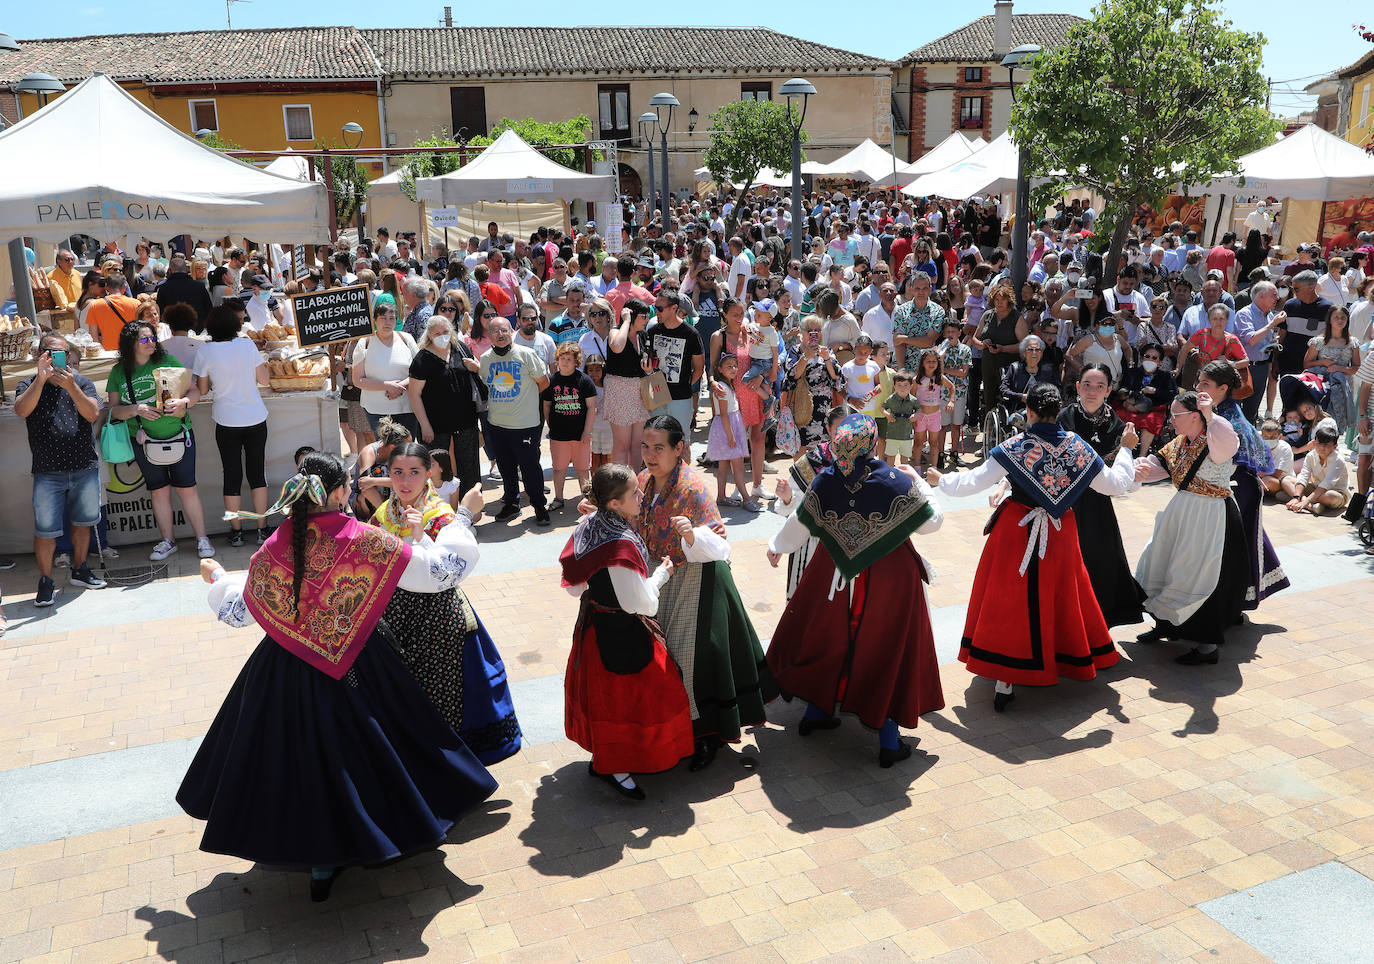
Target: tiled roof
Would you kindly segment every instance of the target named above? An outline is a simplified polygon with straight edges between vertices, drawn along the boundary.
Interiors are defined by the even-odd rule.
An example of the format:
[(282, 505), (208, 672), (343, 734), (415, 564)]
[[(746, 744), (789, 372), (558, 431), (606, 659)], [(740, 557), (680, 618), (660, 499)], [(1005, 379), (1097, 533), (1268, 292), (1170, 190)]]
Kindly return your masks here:
[(1374, 69), (1374, 51), (1370, 51), (1350, 65), (1337, 71), (1333, 76), (1339, 79), (1347, 79), (1354, 78)]
[(889, 70), (891, 61), (820, 44), (761, 27), (633, 27), (611, 26), (557, 27), (464, 27), (369, 29), (362, 30), (387, 75), (412, 76), (517, 73), (558, 73), (729, 70), (745, 69), (808, 72), (820, 70)]
[[(916, 62), (961, 62), (984, 63), (995, 60), (1007, 51), (994, 51), (994, 15), (985, 15), (908, 53), (898, 63), (905, 64)], [(1037, 44), (1046, 49), (1059, 46), (1072, 26), (1083, 21), (1081, 17), (1069, 14), (1011, 14), (1011, 47), (1027, 44)]]
[(247, 30), (129, 34), (30, 40), (20, 40), (20, 51), (0, 51), (0, 84), (12, 83), (30, 72), (48, 73), (67, 83), (79, 82), (99, 70), (116, 80), (164, 83), (259, 80), (317, 80), (379, 77), (378, 63), (358, 28), (345, 26)]

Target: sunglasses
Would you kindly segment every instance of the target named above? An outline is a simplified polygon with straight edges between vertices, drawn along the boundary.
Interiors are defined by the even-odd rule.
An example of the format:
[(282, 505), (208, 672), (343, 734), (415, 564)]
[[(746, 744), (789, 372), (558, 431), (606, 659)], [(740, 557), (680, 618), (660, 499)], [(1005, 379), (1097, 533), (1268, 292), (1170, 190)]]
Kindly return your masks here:
[(452, 314), (456, 314), (456, 307), (449, 305), (436, 306), (435, 311), (439, 313)]
[(483, 319), (493, 319), (498, 317), (498, 313), (494, 312), (490, 312), (488, 313), (484, 313), (482, 316)]
[(138, 344), (145, 345), (155, 345), (157, 342), (157, 338), (150, 336), (143, 336), (138, 339)]
[(610, 317), (610, 312), (603, 310), (593, 310), (588, 312), (588, 317)]

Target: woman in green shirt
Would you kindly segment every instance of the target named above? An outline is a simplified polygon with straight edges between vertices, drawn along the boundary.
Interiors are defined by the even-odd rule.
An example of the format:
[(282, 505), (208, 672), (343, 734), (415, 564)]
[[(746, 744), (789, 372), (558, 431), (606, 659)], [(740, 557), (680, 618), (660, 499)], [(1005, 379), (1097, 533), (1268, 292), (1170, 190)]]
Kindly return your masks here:
[[(132, 439), (135, 458), (147, 486), (153, 507), (154, 518), (162, 538), (150, 554), (151, 561), (162, 561), (179, 549), (174, 541), (171, 490), (176, 490), (186, 518), (196, 535), (198, 554), (202, 559), (214, 556), (214, 549), (207, 536), (202, 506), (196, 489), (195, 466), (196, 449), (186, 414), (202, 394), (193, 384), (185, 397), (168, 399), (163, 409), (156, 408), (157, 392), (154, 370), (160, 368), (184, 368), (181, 362), (164, 350), (158, 342), (155, 328), (147, 321), (135, 321), (125, 325), (119, 336), (118, 355), (106, 384), (111, 419), (126, 422)], [(169, 465), (154, 465), (148, 461), (143, 444), (146, 439), (167, 440), (179, 435), (185, 430), (186, 450), (179, 462)]]

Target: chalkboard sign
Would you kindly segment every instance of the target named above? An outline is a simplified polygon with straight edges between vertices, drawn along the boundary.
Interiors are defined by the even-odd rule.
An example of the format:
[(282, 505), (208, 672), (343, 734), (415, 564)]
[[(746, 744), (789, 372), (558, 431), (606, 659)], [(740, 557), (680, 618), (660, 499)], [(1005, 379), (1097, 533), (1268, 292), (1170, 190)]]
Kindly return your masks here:
[(303, 347), (330, 344), (354, 340), (373, 335), (370, 292), (366, 284), (313, 291), (293, 296), (294, 315), (299, 345)]

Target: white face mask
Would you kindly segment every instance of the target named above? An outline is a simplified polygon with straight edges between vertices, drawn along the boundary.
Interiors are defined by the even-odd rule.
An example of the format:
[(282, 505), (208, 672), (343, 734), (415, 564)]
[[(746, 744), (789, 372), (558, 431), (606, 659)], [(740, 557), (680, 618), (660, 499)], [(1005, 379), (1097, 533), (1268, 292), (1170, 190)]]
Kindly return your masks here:
[(261, 304), (267, 304), (271, 293), (259, 291), (254, 296)]
[(451, 337), (449, 334), (445, 333), (432, 337), (432, 344), (441, 349), (449, 347)]
[(1158, 367), (1158, 362), (1151, 360), (1144, 360), (1142, 363), (1142, 367), (1146, 373), (1153, 373)]
[(1070, 272), (1066, 275), (1068, 279), (1071, 284), (1076, 284), (1079, 279), (1080, 279), (1081, 275), (1079, 272)]

